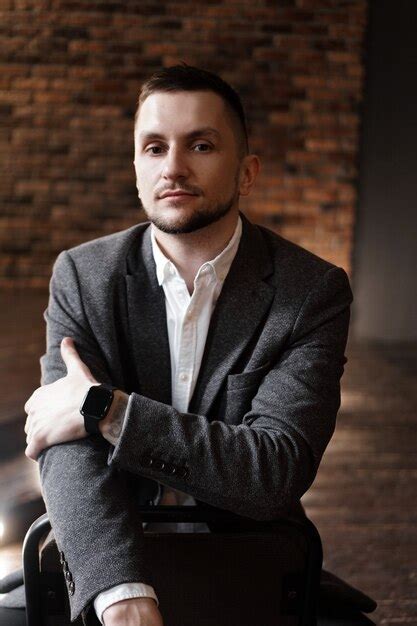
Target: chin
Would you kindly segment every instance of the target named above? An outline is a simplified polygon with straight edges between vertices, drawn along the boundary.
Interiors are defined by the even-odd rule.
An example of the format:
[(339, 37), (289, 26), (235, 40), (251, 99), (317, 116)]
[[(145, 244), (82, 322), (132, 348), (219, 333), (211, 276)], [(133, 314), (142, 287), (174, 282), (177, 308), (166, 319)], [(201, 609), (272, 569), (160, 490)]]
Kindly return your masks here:
[(151, 219), (151, 221), (159, 230), (168, 234), (184, 234), (194, 232), (203, 228), (208, 225), (206, 222), (202, 223), (201, 220), (193, 219), (166, 219), (160, 216), (155, 218)]
[(197, 208), (193, 207), (179, 206), (173, 207), (162, 211), (157, 209), (149, 211), (145, 210), (149, 220), (160, 230), (169, 234), (182, 234), (191, 233), (202, 229), (218, 221), (230, 212), (234, 204), (234, 198), (229, 201), (224, 203), (219, 203), (213, 207)]

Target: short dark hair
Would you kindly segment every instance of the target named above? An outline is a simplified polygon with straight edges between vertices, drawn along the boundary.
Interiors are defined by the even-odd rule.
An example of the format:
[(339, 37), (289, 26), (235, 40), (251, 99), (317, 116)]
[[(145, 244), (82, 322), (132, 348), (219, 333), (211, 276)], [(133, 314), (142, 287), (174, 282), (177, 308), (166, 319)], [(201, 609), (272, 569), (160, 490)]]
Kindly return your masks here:
[(162, 69), (156, 72), (143, 84), (139, 95), (135, 117), (135, 127), (138, 118), (140, 107), (149, 95), (157, 92), (194, 91), (211, 91), (217, 94), (222, 98), (237, 124), (239, 152), (242, 156), (249, 153), (248, 136), (245, 114), (240, 97), (233, 87), (213, 72), (212, 72), (183, 63)]

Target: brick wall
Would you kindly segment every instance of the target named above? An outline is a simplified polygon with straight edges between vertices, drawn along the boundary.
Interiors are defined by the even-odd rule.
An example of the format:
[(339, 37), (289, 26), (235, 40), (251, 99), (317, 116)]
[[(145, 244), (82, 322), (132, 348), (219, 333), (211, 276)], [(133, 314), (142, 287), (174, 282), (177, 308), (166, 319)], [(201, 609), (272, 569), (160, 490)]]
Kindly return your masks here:
[(209, 0), (198, 2), (165, 0), (164, 4), (153, 0), (95, 1), (2, 0), (0, 4), (0, 162), (0, 286), (45, 287), (48, 283), (52, 262), (61, 249), (129, 226), (145, 218), (138, 205), (133, 168), (133, 118), (140, 82), (161, 66), (184, 61), (217, 72), (240, 91), (247, 109), (253, 150), (260, 155), (263, 165), (256, 189), (242, 206), (249, 217), (350, 271), (356, 197), (358, 137), (363, 81), (363, 42), (367, 16), (367, 0)]

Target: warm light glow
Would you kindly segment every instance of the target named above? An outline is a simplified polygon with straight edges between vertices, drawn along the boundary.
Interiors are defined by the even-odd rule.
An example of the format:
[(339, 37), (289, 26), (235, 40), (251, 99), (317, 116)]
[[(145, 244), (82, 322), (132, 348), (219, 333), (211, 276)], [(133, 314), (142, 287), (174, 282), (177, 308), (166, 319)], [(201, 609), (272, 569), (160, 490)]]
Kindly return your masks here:
[(10, 544), (0, 549), (0, 579), (21, 567), (22, 559), (21, 554), (22, 546), (21, 542), (13, 544)]
[(3, 539), (5, 527), (3, 522), (4, 521), (0, 520), (0, 542)]
[(355, 391), (350, 389), (348, 390), (342, 390), (341, 395), (341, 412), (351, 412), (360, 410), (367, 406), (369, 407), (369, 404), (372, 399), (370, 396), (362, 391)]

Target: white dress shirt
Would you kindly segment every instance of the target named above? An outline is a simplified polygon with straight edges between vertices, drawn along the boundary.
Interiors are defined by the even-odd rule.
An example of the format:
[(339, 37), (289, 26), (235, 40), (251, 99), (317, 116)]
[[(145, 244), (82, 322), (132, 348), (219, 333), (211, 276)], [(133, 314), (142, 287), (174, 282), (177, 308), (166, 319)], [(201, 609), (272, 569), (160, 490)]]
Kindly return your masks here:
[[(152, 248), (158, 283), (164, 289), (171, 367), (172, 406), (180, 412), (186, 413), (195, 387), (200, 368), (211, 317), (225, 279), (238, 249), (242, 231), (242, 223), (239, 217), (233, 236), (224, 250), (214, 259), (205, 263), (200, 267), (194, 280), (194, 289), (191, 297), (184, 280), (173, 263), (164, 255), (157, 243), (153, 225), (151, 233)], [(123, 583), (99, 594), (94, 601), (94, 607), (101, 624), (103, 611), (111, 605), (122, 600), (138, 597), (150, 597), (159, 602), (152, 586), (142, 583)], [(169, 524), (164, 522), (148, 524), (147, 531), (161, 530), (165, 532), (209, 532), (206, 524)], [(194, 498), (187, 493), (164, 486), (160, 505), (196, 505)]]

